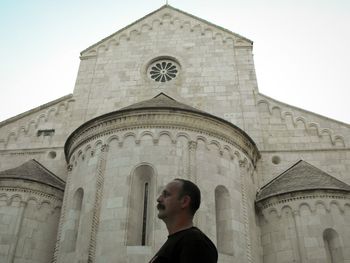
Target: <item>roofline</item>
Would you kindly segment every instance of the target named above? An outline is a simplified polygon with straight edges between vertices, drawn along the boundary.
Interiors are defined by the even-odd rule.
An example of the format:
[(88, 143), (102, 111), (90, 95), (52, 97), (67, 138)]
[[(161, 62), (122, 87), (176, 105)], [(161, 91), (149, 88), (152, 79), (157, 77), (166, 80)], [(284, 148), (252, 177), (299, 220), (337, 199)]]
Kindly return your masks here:
[(61, 179), (61, 178), (57, 176), (43, 165), (41, 163), (34, 159), (30, 159), (33, 161), (48, 173), (57, 180), (64, 184), (65, 184), (65, 181)]
[(304, 160), (301, 159), (280, 174), (274, 178), (269, 182), (260, 188), (258, 193), (262, 190), (269, 186), (277, 180), (287, 172), (293, 168), (298, 164)]
[(87, 127), (100, 119), (102, 119), (117, 114), (121, 114), (135, 111), (136, 112), (142, 110), (159, 110), (178, 111), (187, 112), (199, 115), (203, 115), (207, 117), (211, 118), (224, 123), (238, 130), (248, 139), (256, 150), (258, 155), (257, 159), (261, 158), (260, 157), (260, 153), (258, 148), (256, 144), (252, 138), (243, 130), (237, 126), (230, 122), (226, 120), (206, 112), (201, 111), (197, 110), (198, 111), (188, 109), (184, 109), (172, 107), (167, 107), (161, 106), (163, 107), (149, 107), (134, 109), (122, 109), (104, 114), (94, 118), (84, 123), (77, 128), (70, 134), (66, 140), (64, 147), (64, 150), (67, 163), (70, 160), (67, 160), (68, 155), (67, 148), (68, 142), (73, 138), (75, 134), (78, 130), (82, 130), (85, 127)]
[[(50, 186), (59, 190), (64, 191), (65, 189), (65, 181), (60, 178), (44, 166), (41, 163), (34, 159), (30, 159), (30, 160), (26, 162), (33, 161), (34, 161), (36, 165), (40, 166), (41, 169), (45, 170), (45, 172), (49, 173), (52, 177), (63, 184), (63, 188), (60, 188), (49, 183), (43, 182), (41, 181), (28, 178), (20, 178), (9, 175), (8, 176), (6, 175), (2, 177), (0, 177), (0, 180), (5, 179), (12, 179), (21, 180), (30, 181)], [(7, 170), (11, 170), (16, 168), (11, 168), (13, 169), (8, 169), (1, 172), (6, 172)]]
[[(348, 184), (340, 180), (324, 171), (313, 165), (308, 162), (301, 159), (298, 161), (293, 165), (286, 170), (284, 171), (262, 187), (260, 188), (259, 192), (267, 187), (277, 180), (279, 178), (292, 169), (301, 162), (304, 162), (316, 169), (322, 172), (323, 173), (325, 173), (330, 177), (334, 179), (339, 182), (349, 186), (350, 187)], [(312, 188), (311, 188), (309, 189), (314, 189)], [(297, 189), (296, 191), (298, 191)]]
[[(348, 185), (348, 184), (327, 173), (324, 171), (305, 161), (301, 159), (298, 161), (293, 165), (274, 178), (269, 182), (260, 188), (256, 195), (257, 196), (264, 189), (269, 186), (277, 180), (286, 173), (292, 169), (296, 166), (301, 162), (304, 162), (316, 169), (322, 172), (327, 174), (330, 177), (334, 179), (343, 184)], [(277, 196), (289, 193), (306, 191), (319, 190), (334, 190), (339, 191), (350, 192), (349, 190), (342, 189), (338, 188), (320, 187), (316, 187), (318, 188), (313, 188), (294, 190), (279, 193), (271, 194), (261, 199), (256, 199), (256, 202), (259, 202), (268, 198), (275, 196)]]
[(39, 106), (24, 112), (4, 120), (0, 122), (0, 128), (12, 122), (16, 121), (33, 113), (35, 113), (46, 108), (65, 100), (69, 99), (73, 97), (73, 94), (69, 94), (64, 96)]
[(39, 184), (48, 186), (56, 189), (60, 191), (64, 192), (65, 188), (64, 187), (62, 188), (55, 186), (51, 184), (42, 182), (42, 181), (26, 178), (22, 178), (7, 176), (3, 177), (1, 177), (0, 180), (7, 179), (13, 179), (27, 181), (34, 182)]
[(293, 190), (285, 192), (278, 193), (272, 194), (260, 199), (256, 199), (255, 202), (256, 203), (263, 201), (272, 197), (275, 197), (290, 194), (292, 193), (303, 192), (323, 190), (329, 190), (339, 192), (350, 193), (350, 191), (348, 190), (336, 188), (319, 187), (317, 188), (311, 188), (305, 189)]
[(265, 98), (273, 101), (274, 102), (279, 103), (285, 106), (290, 107), (294, 109), (299, 110), (306, 113), (315, 115), (315, 116), (326, 119), (326, 120), (335, 122), (340, 124), (343, 125), (348, 126), (346, 127), (350, 128), (350, 124), (334, 119), (308, 110), (286, 103), (270, 97), (264, 94), (259, 92), (258, 95), (260, 95)]
[(175, 8), (168, 4), (166, 4), (144, 16), (130, 24), (120, 29), (114, 33), (102, 39), (96, 43), (88, 47), (80, 52), (81, 57), (82, 56), (84, 52), (85, 52), (92, 48), (97, 46), (105, 41), (110, 38), (127, 29), (131, 27), (141, 21), (163, 9), (167, 7), (183, 14), (205, 23), (209, 25), (217, 28), (225, 32), (233, 35), (243, 39), (253, 44), (253, 41), (249, 39), (231, 31), (227, 29), (210, 22), (204, 19), (198, 17), (186, 12), (179, 9)]

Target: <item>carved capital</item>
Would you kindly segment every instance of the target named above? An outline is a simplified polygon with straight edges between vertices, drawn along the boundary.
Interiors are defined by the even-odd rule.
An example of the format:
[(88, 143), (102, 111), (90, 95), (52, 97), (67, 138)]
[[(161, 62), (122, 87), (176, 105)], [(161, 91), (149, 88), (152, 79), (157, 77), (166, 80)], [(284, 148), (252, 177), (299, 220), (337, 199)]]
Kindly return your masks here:
[(188, 146), (190, 151), (196, 150), (197, 148), (197, 142), (195, 141), (189, 141)]
[(72, 164), (68, 164), (67, 167), (67, 171), (70, 172), (73, 170), (73, 165)]
[(108, 148), (109, 148), (108, 144), (103, 144), (101, 148), (101, 152), (108, 152)]
[(241, 167), (245, 167), (246, 165), (246, 161), (244, 160), (239, 160), (239, 166)]
[(293, 210), (292, 212), (293, 216), (300, 216), (300, 214), (299, 210)]

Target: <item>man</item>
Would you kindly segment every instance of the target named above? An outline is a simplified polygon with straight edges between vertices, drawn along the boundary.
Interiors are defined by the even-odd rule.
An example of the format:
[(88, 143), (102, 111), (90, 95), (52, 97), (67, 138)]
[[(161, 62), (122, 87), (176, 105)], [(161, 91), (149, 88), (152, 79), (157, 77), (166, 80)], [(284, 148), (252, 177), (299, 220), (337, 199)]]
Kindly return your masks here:
[(217, 263), (218, 254), (215, 246), (208, 237), (197, 228), (193, 226), (193, 217), (200, 205), (201, 196), (199, 188), (193, 183), (187, 180), (179, 179), (175, 179), (166, 186), (157, 200), (158, 218), (162, 219), (166, 225), (169, 235), (167, 240), (157, 253), (151, 260), (150, 263)]

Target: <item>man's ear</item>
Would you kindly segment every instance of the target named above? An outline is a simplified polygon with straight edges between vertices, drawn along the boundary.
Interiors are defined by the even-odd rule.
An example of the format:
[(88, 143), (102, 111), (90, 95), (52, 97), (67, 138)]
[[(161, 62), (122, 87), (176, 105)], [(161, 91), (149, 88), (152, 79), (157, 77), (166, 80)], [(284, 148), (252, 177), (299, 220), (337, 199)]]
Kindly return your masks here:
[(181, 207), (184, 208), (190, 207), (191, 199), (191, 197), (187, 195), (184, 195), (182, 199), (182, 202)]

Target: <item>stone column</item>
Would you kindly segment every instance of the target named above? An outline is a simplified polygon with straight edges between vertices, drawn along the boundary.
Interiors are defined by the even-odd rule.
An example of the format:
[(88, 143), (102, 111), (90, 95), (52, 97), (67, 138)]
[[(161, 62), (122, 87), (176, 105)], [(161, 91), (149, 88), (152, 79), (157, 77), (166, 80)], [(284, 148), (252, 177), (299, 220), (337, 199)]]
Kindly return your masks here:
[(96, 246), (97, 236), (100, 216), (101, 204), (103, 194), (104, 176), (106, 164), (106, 160), (108, 149), (108, 145), (104, 144), (101, 148), (101, 152), (100, 153), (97, 167), (96, 188), (94, 205), (93, 212), (93, 217), (92, 222), (90, 239), (88, 255), (88, 263), (90, 263), (95, 262)]
[(188, 159), (189, 159), (188, 164), (188, 179), (195, 183), (197, 182), (196, 169), (196, 156), (197, 142), (193, 141), (190, 141), (188, 144), (188, 150), (189, 154)]
[(250, 232), (249, 225), (247, 195), (247, 191), (245, 181), (245, 176), (249, 176), (247, 172), (246, 162), (240, 161), (239, 160), (240, 170), (241, 185), (242, 203), (242, 214), (243, 218), (244, 230), (246, 253), (246, 257), (247, 261), (245, 262), (253, 262), (252, 259), (251, 245)]
[(67, 171), (68, 171), (63, 201), (62, 205), (61, 212), (58, 229), (57, 234), (57, 239), (52, 262), (55, 263), (58, 261), (58, 256), (60, 251), (62, 231), (65, 219), (66, 219), (67, 207), (67, 203), (70, 198), (71, 195), (70, 190), (71, 174), (72, 174), (73, 167), (72, 163), (67, 166)]
[(17, 213), (14, 232), (13, 234), (14, 236), (14, 241), (10, 247), (7, 263), (13, 263), (15, 258), (16, 250), (18, 243), (20, 233), (22, 226), (23, 219), (26, 205), (28, 203), (21, 201), (19, 204), (19, 209)]
[(306, 259), (306, 255), (303, 247), (301, 243), (299, 229), (298, 225), (300, 225), (300, 215), (298, 210), (294, 210), (292, 214), (294, 226), (294, 228), (296, 236), (296, 240), (297, 244), (296, 245), (297, 249), (297, 253), (299, 261), (301, 263), (307, 262)]

